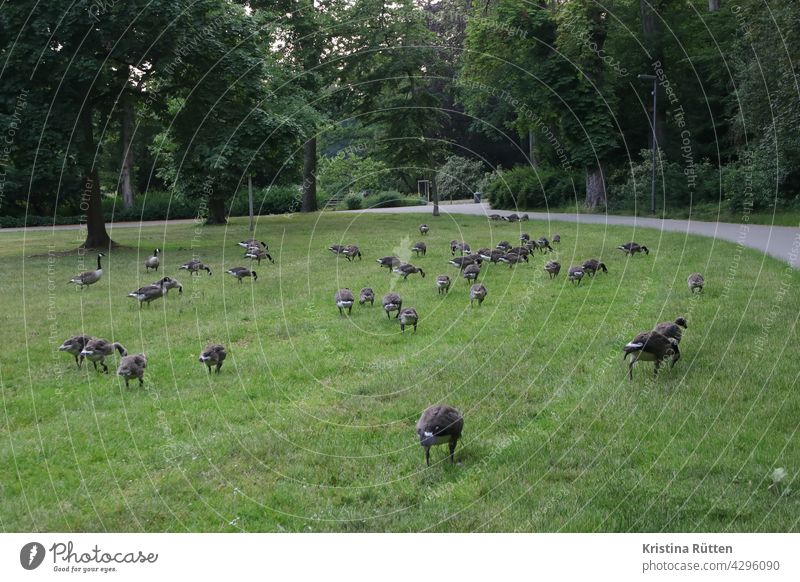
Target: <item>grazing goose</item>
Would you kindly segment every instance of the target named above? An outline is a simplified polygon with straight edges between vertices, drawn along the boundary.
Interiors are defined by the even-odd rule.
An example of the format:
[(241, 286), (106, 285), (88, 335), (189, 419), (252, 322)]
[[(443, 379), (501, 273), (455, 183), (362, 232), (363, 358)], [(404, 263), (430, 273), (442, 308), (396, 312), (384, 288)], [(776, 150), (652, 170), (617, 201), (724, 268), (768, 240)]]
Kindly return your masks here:
[(154, 285), (162, 286), (166, 289), (165, 296), (169, 290), (177, 288), (180, 295), (182, 292), (183, 288), (179, 281), (170, 277), (166, 276), (161, 279), (151, 284)]
[(252, 260), (257, 260), (257, 263), (260, 267), (261, 260), (266, 259), (274, 264), (275, 261), (267, 251), (266, 249), (252, 247), (245, 252), (244, 258), (248, 258)]
[(193, 259), (188, 262), (184, 264), (179, 267), (180, 270), (186, 270), (190, 272), (190, 275), (199, 274), (199, 270), (204, 270), (208, 272), (208, 276), (212, 276), (212, 272), (210, 268), (197, 259)]
[(445, 405), (435, 405), (425, 409), (416, 425), (416, 432), (425, 451), (426, 466), (430, 466), (430, 450), (432, 446), (448, 443), (449, 447), (450, 462), (454, 464), (454, 454), (458, 441), (461, 437), (463, 431), (464, 421), (462, 415), (455, 408)]
[(359, 300), (359, 304), (363, 306), (368, 302), (369, 302), (371, 306), (374, 306), (375, 295), (373, 289), (368, 287), (366, 287), (361, 289), (360, 294)]
[(481, 267), (477, 264), (469, 264), (463, 271), (463, 277), (469, 281), (477, 282), (477, 279), (480, 273)]
[(329, 252), (330, 251), (335, 255), (343, 254), (346, 247), (345, 245), (332, 245), (328, 247)]
[(515, 213), (513, 213), (503, 218), (508, 222), (517, 222), (520, 220), (519, 216)]
[(71, 337), (64, 341), (58, 349), (74, 356), (76, 364), (80, 369), (84, 357), (81, 353), (85, 347), (87, 343), (93, 339), (91, 336), (83, 335), (77, 335)]
[(425, 243), (423, 242), (418, 242), (414, 244), (412, 248), (412, 252), (414, 252), (419, 256), (425, 256), (426, 254), (427, 247)]
[(143, 386), (143, 377), (147, 362), (145, 354), (136, 354), (138, 355), (127, 356), (123, 357), (117, 370), (117, 375), (125, 379), (126, 388), (129, 388), (129, 381), (133, 379), (138, 379), (140, 386)]
[(509, 265), (509, 268), (512, 268), (516, 264), (522, 260), (518, 254), (509, 252), (503, 255), (499, 260)]
[(530, 240), (524, 243), (524, 246), (532, 253), (534, 250), (539, 249), (539, 245), (537, 240), (533, 239)]
[(605, 265), (605, 264), (595, 259), (589, 259), (582, 264), (584, 271), (590, 275), (590, 277), (594, 277), (597, 271), (601, 270), (605, 273), (609, 273)]
[(348, 310), (349, 315), (352, 311), (352, 307), (355, 300), (352, 291), (348, 288), (342, 288), (337, 291), (334, 297), (335, 303), (341, 315), (344, 315), (344, 309)]
[(348, 261), (351, 261), (358, 257), (360, 261), (362, 259), (362, 255), (358, 246), (356, 245), (346, 245), (342, 253)]
[(626, 256), (631, 256), (637, 253), (643, 252), (649, 256), (649, 251), (646, 246), (640, 245), (634, 242), (629, 242), (624, 244), (617, 247), (617, 249), (625, 251)]
[(632, 381), (632, 372), (634, 364), (639, 360), (655, 362), (654, 375), (657, 375), (661, 363), (669, 357), (672, 361), (672, 367), (680, 358), (680, 353), (678, 345), (678, 341), (674, 338), (669, 338), (656, 331), (647, 331), (639, 334), (623, 348), (624, 355), (623, 357), (624, 361), (630, 354), (631, 358), (629, 365), (629, 376)]
[(377, 260), (380, 267), (387, 267), (390, 274), (393, 268), (398, 267), (401, 263), (400, 258), (393, 256), (387, 256)]
[(218, 375), (227, 354), (225, 347), (220, 344), (209, 344), (204, 348), (199, 357), (199, 361), (203, 363), (207, 366), (208, 372), (210, 375), (212, 366), (216, 366), (215, 371)]
[(254, 248), (268, 250), (268, 245), (263, 241), (259, 241), (255, 239), (249, 239), (244, 241), (240, 241), (237, 245), (248, 250)]
[(151, 302), (166, 295), (167, 292), (166, 283), (163, 278), (157, 283), (148, 285), (141, 287), (135, 291), (129, 293), (127, 296), (137, 299), (139, 302), (139, 308), (141, 309), (143, 303), (147, 303), (149, 307)]
[(408, 263), (404, 263), (395, 268), (394, 272), (400, 275), (405, 280), (407, 280), (408, 276), (412, 274), (419, 273), (424, 279), (425, 274), (422, 268), (416, 267), (413, 265)]
[(480, 258), (488, 260), (488, 257), (491, 253), (493, 249), (486, 247), (482, 247), (477, 250), (473, 256), (477, 255)]
[(436, 280), (436, 284), (439, 294), (447, 294), (451, 285), (451, 280), (449, 276), (445, 275), (439, 275)]
[(422, 224), (419, 226), (419, 230), (422, 236), (426, 235), (429, 231), (429, 226), (426, 224)]
[(465, 253), (469, 254), (471, 250), (470, 245), (465, 242), (461, 242), (454, 240), (450, 241), (451, 253), (454, 257), (457, 251), (461, 253), (462, 256)]
[(97, 269), (93, 271), (85, 271), (72, 278), (69, 282), (77, 285), (80, 289), (93, 284), (99, 281), (103, 274), (103, 270), (101, 264), (101, 257), (105, 256), (104, 253), (98, 253), (97, 258)]
[(526, 213), (525, 213), (520, 216), (520, 221), (529, 221), (530, 219), (528, 214)]
[(393, 292), (389, 292), (383, 297), (382, 301), (382, 305), (387, 314), (387, 318), (390, 318), (390, 313), (393, 311), (398, 311), (396, 318), (399, 317), (400, 311), (402, 307), (402, 300), (399, 294)]
[(489, 220), (496, 221), (500, 221), (502, 218), (502, 216), (498, 214), (492, 214), (488, 215)]
[(516, 254), (520, 256), (520, 258), (526, 262), (530, 262), (529, 261), (530, 250), (526, 247), (513, 247), (507, 252)]
[(256, 271), (251, 270), (245, 267), (233, 267), (225, 272), (236, 278), (241, 285), (243, 278), (248, 277), (252, 277), (253, 281), (257, 281), (258, 277)]
[(675, 322), (663, 322), (658, 324), (653, 330), (660, 333), (666, 337), (675, 339), (679, 343), (682, 337), (682, 328), (687, 329), (687, 321), (683, 316), (676, 318)]
[(527, 233), (522, 233), (520, 236), (520, 241), (524, 243), (530, 241), (530, 235)]
[(416, 333), (418, 321), (418, 314), (415, 308), (407, 308), (402, 310), (399, 314), (399, 319), (401, 331), (403, 334), (406, 325), (413, 325), (414, 333)]
[(96, 371), (98, 362), (104, 369), (105, 373), (108, 373), (108, 368), (104, 361), (106, 357), (111, 356), (116, 348), (122, 357), (127, 356), (127, 352), (124, 347), (117, 342), (111, 343), (104, 339), (96, 338), (88, 341), (80, 354), (81, 357), (87, 359), (93, 363)]
[(488, 292), (486, 288), (483, 284), (473, 284), (470, 290), (470, 306), (473, 307), (473, 303), (476, 299), (480, 307)]
[(577, 281), (577, 284), (580, 285), (581, 280), (584, 275), (584, 271), (583, 267), (579, 266), (571, 266), (568, 271), (568, 280), (573, 283)]
[(702, 292), (704, 287), (704, 277), (699, 273), (693, 273), (688, 277), (687, 282), (689, 290), (693, 293), (697, 290), (698, 292)]
[(507, 241), (503, 240), (498, 243), (495, 248), (502, 251), (507, 252), (511, 249), (511, 244)]
[(483, 260), (487, 260), (494, 264), (498, 263), (505, 254), (502, 250), (493, 250), (488, 253), (480, 255)]
[(546, 250), (552, 253), (553, 249), (546, 237), (541, 237), (536, 241), (538, 247), (540, 251), (544, 252)]
[(451, 265), (459, 267), (462, 271), (467, 266), (473, 264), (480, 264), (482, 258), (478, 255), (464, 255), (466, 256), (455, 257), (447, 262)]
[(161, 252), (159, 248), (155, 248), (153, 255), (149, 257), (145, 260), (145, 264), (146, 272), (149, 272), (150, 269), (157, 271), (160, 265), (160, 261), (159, 256), (160, 252)]
[(554, 279), (560, 272), (561, 266), (559, 262), (555, 261), (550, 261), (544, 266), (544, 270), (549, 273), (549, 278)]
[(552, 242), (560, 245), (561, 239), (559, 234), (554, 234), (552, 238)]

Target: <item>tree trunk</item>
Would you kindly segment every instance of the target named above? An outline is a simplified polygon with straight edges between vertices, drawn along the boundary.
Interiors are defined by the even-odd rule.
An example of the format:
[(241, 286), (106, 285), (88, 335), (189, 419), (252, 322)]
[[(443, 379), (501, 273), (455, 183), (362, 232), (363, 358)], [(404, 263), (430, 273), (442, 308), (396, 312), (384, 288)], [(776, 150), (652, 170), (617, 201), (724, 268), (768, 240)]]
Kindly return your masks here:
[(225, 199), (212, 197), (208, 202), (208, 215), (205, 223), (209, 225), (220, 224), (226, 224)]
[(708, 1), (709, 11), (712, 12), (718, 12), (720, 9), (720, 0), (710, 0)]
[(535, 135), (533, 131), (529, 129), (528, 134), (529, 161), (530, 165), (534, 168), (539, 168), (539, 163), (535, 154), (535, 147), (536, 143), (535, 139)]
[(96, 150), (93, 135), (92, 112), (87, 105), (81, 113), (80, 120), (84, 140), (82, 145), (81, 160), (84, 176), (80, 207), (85, 216), (87, 231), (87, 236), (81, 247), (87, 249), (109, 249), (117, 244), (110, 239), (105, 227), (102, 204), (102, 197), (97, 169), (94, 163)]
[(303, 182), (301, 212), (312, 212), (317, 210), (316, 185), (316, 170), (317, 154), (316, 137), (311, 137), (304, 145)]
[(586, 168), (586, 199), (585, 203), (586, 207), (592, 210), (599, 206), (604, 206), (606, 203), (606, 192), (603, 171), (600, 163), (590, 166)]
[(122, 129), (121, 133), (122, 151), (122, 157), (120, 177), (120, 190), (124, 208), (132, 208), (134, 201), (134, 191), (132, 181), (132, 172), (134, 164), (134, 157), (132, 148), (132, 144), (135, 121), (135, 115), (134, 108), (129, 96), (124, 93), (122, 99)]

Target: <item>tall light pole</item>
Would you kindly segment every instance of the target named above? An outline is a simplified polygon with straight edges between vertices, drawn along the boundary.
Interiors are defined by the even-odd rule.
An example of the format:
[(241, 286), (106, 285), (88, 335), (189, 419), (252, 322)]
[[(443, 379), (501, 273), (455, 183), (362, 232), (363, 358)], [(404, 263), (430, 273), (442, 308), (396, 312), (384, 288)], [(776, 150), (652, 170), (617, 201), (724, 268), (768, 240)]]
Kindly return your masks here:
[(651, 213), (656, 214), (656, 154), (658, 146), (657, 141), (656, 125), (657, 97), (657, 76), (641, 74), (637, 76), (639, 80), (646, 81), (652, 81), (653, 110), (652, 113), (652, 167), (651, 190)]

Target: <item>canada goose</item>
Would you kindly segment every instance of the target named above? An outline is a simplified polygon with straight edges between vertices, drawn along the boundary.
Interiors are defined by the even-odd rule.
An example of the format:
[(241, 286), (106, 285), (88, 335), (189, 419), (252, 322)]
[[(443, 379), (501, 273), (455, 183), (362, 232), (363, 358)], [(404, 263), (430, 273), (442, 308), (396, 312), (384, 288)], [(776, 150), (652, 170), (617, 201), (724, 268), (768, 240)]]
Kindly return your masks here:
[(492, 214), (488, 215), (489, 220), (496, 221), (498, 221), (502, 219), (502, 216), (498, 214)]
[(464, 269), (463, 273), (463, 277), (469, 281), (477, 282), (477, 279), (480, 273), (481, 267), (477, 264), (470, 264)]
[(346, 247), (345, 245), (332, 245), (328, 247), (329, 252), (330, 251), (335, 255), (343, 254)]
[(104, 339), (95, 338), (87, 342), (80, 354), (81, 357), (87, 359), (93, 363), (95, 370), (97, 370), (97, 364), (100, 363), (106, 373), (108, 373), (108, 368), (104, 361), (106, 357), (111, 356), (116, 348), (122, 357), (127, 356), (127, 352), (124, 347), (117, 342), (111, 343)]
[(241, 285), (243, 278), (248, 277), (253, 277), (253, 282), (257, 281), (258, 277), (256, 271), (251, 270), (245, 267), (233, 267), (225, 272), (238, 279), (238, 281)]
[(245, 252), (244, 258), (248, 258), (252, 260), (257, 260), (257, 264), (260, 265), (262, 259), (266, 259), (274, 264), (274, 260), (268, 252), (262, 248), (258, 248), (252, 247)]
[(561, 266), (559, 262), (555, 261), (550, 261), (544, 266), (544, 270), (549, 273), (549, 278), (554, 279), (560, 272)]
[(552, 242), (555, 243), (560, 244), (561, 240), (560, 235), (558, 234), (554, 234), (552, 238)]
[(671, 358), (672, 362), (672, 367), (680, 358), (680, 353), (678, 345), (678, 340), (674, 338), (669, 338), (656, 331), (647, 331), (639, 334), (622, 349), (624, 353), (623, 357), (624, 361), (631, 354), (631, 359), (629, 363), (629, 376), (632, 381), (632, 372), (634, 364), (639, 360), (655, 362), (654, 375), (656, 375), (661, 364), (666, 358)]
[(529, 261), (530, 250), (526, 247), (523, 246), (519, 247), (513, 247), (507, 252), (516, 254), (520, 256), (520, 258), (526, 262), (530, 262)]
[(349, 315), (352, 311), (352, 307), (354, 303), (354, 296), (352, 292), (349, 288), (342, 288), (337, 291), (334, 297), (335, 303), (341, 315), (343, 315), (343, 310), (347, 309)]
[(64, 341), (58, 349), (74, 356), (76, 364), (80, 369), (84, 357), (81, 353), (85, 347), (87, 343), (93, 339), (91, 336), (83, 335), (77, 335), (71, 337)]
[(240, 241), (237, 245), (248, 250), (252, 248), (259, 248), (268, 251), (268, 245), (263, 241), (259, 241), (255, 239), (249, 239), (244, 241)]
[(439, 275), (436, 280), (436, 284), (439, 294), (445, 294), (449, 293), (449, 289), (451, 285), (451, 280), (449, 276), (445, 275)]
[(394, 292), (390, 292), (383, 296), (382, 305), (387, 314), (387, 318), (390, 318), (390, 312), (394, 311), (398, 312), (395, 318), (399, 317), (400, 311), (402, 307), (402, 300), (399, 294)]
[(525, 242), (531, 241), (530, 240), (530, 235), (527, 233), (522, 233), (520, 236), (520, 241)]
[(416, 333), (418, 321), (418, 316), (417, 311), (413, 308), (407, 308), (402, 310), (399, 314), (399, 320), (402, 334), (407, 324), (408, 325), (413, 325), (414, 333)]
[(579, 266), (571, 266), (568, 271), (568, 280), (573, 283), (577, 281), (577, 284), (580, 285), (581, 280), (584, 275), (584, 271), (583, 267)]
[(472, 308), (474, 300), (477, 300), (480, 307), (488, 292), (486, 288), (483, 284), (473, 284), (470, 290), (470, 305)]
[(624, 244), (617, 247), (617, 249), (625, 251), (626, 256), (631, 256), (637, 253), (643, 252), (649, 256), (649, 251), (646, 246), (640, 245), (634, 242), (629, 242)]
[(513, 213), (503, 218), (508, 222), (517, 222), (520, 220), (519, 216), (515, 213)]
[(532, 239), (523, 243), (526, 248), (527, 248), (532, 254), (534, 250), (539, 249), (539, 245), (537, 240), (536, 239)]
[(509, 268), (511, 268), (521, 260), (521, 257), (517, 254), (509, 252), (503, 255), (499, 260), (509, 265)]
[(161, 253), (160, 249), (156, 248), (154, 251), (153, 255), (149, 257), (145, 260), (145, 264), (146, 272), (149, 272), (150, 269), (157, 271), (160, 264), (159, 254)]
[(413, 265), (408, 263), (404, 263), (395, 268), (394, 272), (400, 275), (405, 280), (407, 280), (408, 276), (412, 274), (419, 273), (424, 279), (425, 274), (422, 268), (416, 267)]
[(145, 354), (137, 354), (130, 356), (126, 356), (121, 359), (120, 364), (117, 370), (117, 375), (125, 379), (126, 388), (130, 387), (128, 382), (132, 379), (138, 379), (140, 386), (143, 386), (143, 377), (147, 362)]
[(429, 226), (426, 224), (421, 224), (419, 227), (419, 231), (423, 236), (427, 234), (429, 231)]
[(387, 267), (390, 274), (393, 268), (398, 267), (401, 263), (400, 258), (393, 256), (387, 256), (377, 260), (378, 264), (382, 267)]
[(361, 289), (360, 294), (359, 300), (359, 304), (363, 306), (368, 302), (369, 302), (371, 306), (374, 306), (375, 295), (373, 289), (368, 287), (366, 287)]
[(210, 375), (212, 365), (216, 366), (215, 371), (218, 375), (219, 373), (227, 354), (225, 347), (220, 344), (209, 344), (204, 348), (199, 357), (199, 361), (203, 363), (207, 366), (208, 372)]
[(594, 277), (597, 271), (601, 270), (605, 273), (609, 273), (605, 265), (605, 264), (595, 259), (589, 259), (582, 264), (583, 268), (586, 273), (590, 275), (590, 277)]
[(520, 221), (526, 221), (530, 220), (529, 215), (526, 213), (525, 213), (520, 216)]
[(459, 267), (462, 271), (467, 266), (473, 264), (480, 264), (482, 258), (478, 255), (466, 255), (462, 256), (456, 257), (447, 262), (451, 265)]
[(362, 255), (358, 246), (354, 245), (346, 245), (342, 253), (348, 261), (351, 261), (358, 257), (360, 261), (362, 259)]
[(456, 240), (450, 240), (451, 253), (454, 257), (458, 250), (462, 255), (465, 253), (469, 254), (471, 250), (470, 245), (464, 241), (460, 242)]
[(547, 251), (553, 252), (553, 249), (548, 240), (546, 237), (540, 237), (537, 241), (537, 245), (540, 250), (544, 253), (546, 248)]
[(98, 282), (102, 276), (103, 272), (101, 264), (101, 257), (105, 256), (104, 253), (98, 253), (97, 258), (97, 269), (93, 271), (85, 271), (72, 278), (69, 282), (77, 285), (80, 289)]
[(483, 260), (487, 260), (494, 264), (495, 264), (501, 260), (505, 253), (501, 250), (493, 250), (488, 253), (480, 255)]
[(674, 322), (663, 322), (658, 324), (653, 330), (660, 333), (666, 337), (675, 339), (679, 343), (682, 337), (682, 328), (687, 329), (687, 322), (685, 318), (681, 316), (676, 318)]
[(511, 249), (511, 244), (507, 241), (503, 240), (498, 243), (495, 248), (502, 251), (507, 252)]
[(477, 255), (477, 256), (487, 260), (493, 249), (486, 247), (482, 247), (477, 250), (473, 256)]
[(180, 295), (182, 292), (183, 288), (179, 281), (170, 277), (166, 276), (161, 279), (151, 284), (154, 285), (162, 286), (166, 289), (165, 296), (169, 290), (177, 288)]
[(416, 425), (416, 432), (425, 451), (426, 466), (430, 466), (430, 447), (448, 443), (450, 460), (454, 464), (454, 452), (463, 430), (464, 422), (462, 415), (455, 408), (445, 405), (435, 405), (425, 409)]
[(693, 293), (697, 290), (698, 292), (702, 292), (704, 287), (704, 277), (699, 273), (693, 273), (688, 277), (687, 282), (689, 290)]
[(147, 303), (148, 305), (153, 301), (164, 296), (167, 292), (166, 283), (163, 279), (157, 283), (143, 286), (127, 295), (138, 300), (140, 310), (143, 303)]
[(425, 243), (423, 242), (418, 242), (413, 245), (413, 246), (411, 250), (419, 256), (425, 256), (426, 254), (427, 247)]
[(212, 276), (212, 272), (210, 268), (197, 259), (193, 259), (186, 263), (185, 263), (178, 268), (181, 270), (186, 270), (190, 272), (190, 275), (199, 274), (199, 270), (204, 270), (208, 272), (208, 276)]

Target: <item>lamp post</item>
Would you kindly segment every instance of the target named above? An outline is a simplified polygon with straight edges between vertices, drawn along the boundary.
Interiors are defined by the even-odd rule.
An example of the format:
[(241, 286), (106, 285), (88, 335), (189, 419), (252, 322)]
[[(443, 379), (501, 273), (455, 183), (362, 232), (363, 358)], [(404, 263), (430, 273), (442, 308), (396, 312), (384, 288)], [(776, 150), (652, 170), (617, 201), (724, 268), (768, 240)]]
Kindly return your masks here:
[(656, 125), (657, 95), (657, 77), (653, 75), (639, 74), (637, 79), (644, 81), (652, 81), (653, 110), (652, 113), (652, 166), (651, 189), (651, 213), (655, 215), (656, 209), (656, 195), (655, 191), (656, 179), (656, 154), (658, 146), (657, 141)]

